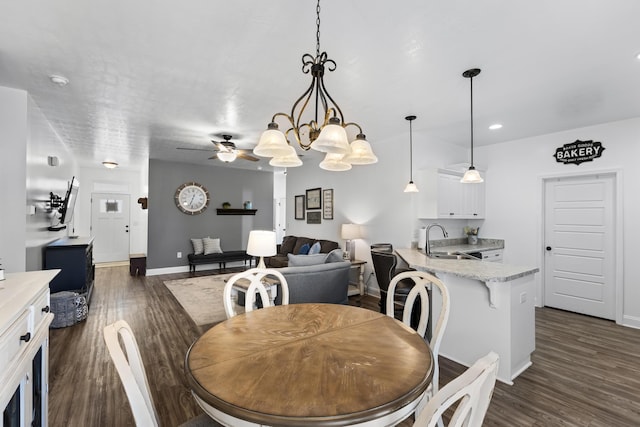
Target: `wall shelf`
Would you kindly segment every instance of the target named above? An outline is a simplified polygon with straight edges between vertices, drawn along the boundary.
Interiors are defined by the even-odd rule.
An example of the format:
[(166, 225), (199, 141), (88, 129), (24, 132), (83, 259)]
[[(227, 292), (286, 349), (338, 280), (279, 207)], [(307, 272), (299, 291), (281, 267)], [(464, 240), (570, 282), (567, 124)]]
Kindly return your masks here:
[(257, 211), (257, 209), (235, 209), (230, 208), (226, 209), (217, 209), (217, 214), (220, 215), (255, 215)]

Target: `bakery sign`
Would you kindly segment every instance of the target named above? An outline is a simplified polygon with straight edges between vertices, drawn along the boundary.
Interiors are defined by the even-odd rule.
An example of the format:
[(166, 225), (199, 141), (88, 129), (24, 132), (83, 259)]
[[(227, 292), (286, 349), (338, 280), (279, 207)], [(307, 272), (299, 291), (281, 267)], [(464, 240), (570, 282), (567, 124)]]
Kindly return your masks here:
[(575, 142), (569, 143), (557, 148), (554, 156), (557, 162), (568, 164), (573, 164), (578, 165), (581, 163), (591, 161), (596, 158), (601, 157), (602, 153), (605, 149), (600, 142), (595, 142), (592, 140), (585, 141), (577, 140)]

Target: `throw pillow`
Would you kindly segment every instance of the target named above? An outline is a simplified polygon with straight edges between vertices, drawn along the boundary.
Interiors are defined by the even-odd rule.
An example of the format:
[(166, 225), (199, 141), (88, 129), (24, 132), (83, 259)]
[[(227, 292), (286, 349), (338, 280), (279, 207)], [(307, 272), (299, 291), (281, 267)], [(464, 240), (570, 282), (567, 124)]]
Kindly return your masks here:
[(193, 246), (193, 250), (195, 255), (203, 254), (204, 247), (202, 238), (192, 239), (194, 238), (190, 239)]
[(306, 266), (317, 265), (325, 263), (326, 258), (327, 254), (300, 255), (299, 255), (288, 254), (288, 266), (291, 267)]
[(342, 249), (338, 248), (333, 250), (327, 254), (327, 256), (325, 262), (326, 263), (339, 262), (343, 261), (343, 253)]
[(301, 255), (308, 255), (308, 253), (310, 249), (310, 245), (308, 244), (304, 244), (300, 249), (298, 254)]
[(319, 254), (321, 251), (321, 247), (320, 242), (315, 242), (310, 248), (308, 254), (309, 255)]
[(283, 239), (280, 249), (280, 254), (281, 254), (285, 255), (289, 253), (293, 253), (297, 238), (296, 236), (285, 236)]
[(220, 245), (220, 240), (219, 238), (213, 239), (208, 237), (202, 239), (204, 248), (203, 252), (205, 256), (206, 255), (214, 253), (223, 253), (223, 252)]

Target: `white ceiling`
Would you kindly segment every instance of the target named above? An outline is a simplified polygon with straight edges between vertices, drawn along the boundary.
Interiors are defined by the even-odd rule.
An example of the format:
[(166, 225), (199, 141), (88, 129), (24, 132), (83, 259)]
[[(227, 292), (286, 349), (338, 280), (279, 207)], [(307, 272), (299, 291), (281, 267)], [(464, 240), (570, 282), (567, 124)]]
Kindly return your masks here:
[[(63, 141), (86, 162), (98, 164), (107, 158), (127, 167), (145, 161), (147, 157), (211, 165), (210, 153), (176, 150), (176, 147), (213, 147), (210, 141), (230, 132), (239, 148), (252, 148), (274, 113), (288, 110), (311, 82), (301, 71), (301, 54), (315, 52), (315, 0), (226, 1), (108, 0), (0, 0), (0, 85), (27, 90)], [(360, 123), (375, 151), (376, 143), (394, 143), (409, 131), (404, 116), (415, 113), (414, 145), (430, 137), (464, 147), (469, 145), (469, 82), (460, 73), (475, 66), (483, 70), (474, 80), (475, 145), (485, 145), (594, 124), (640, 116), (640, 24), (640, 2), (636, 0), (548, 0), (528, 1), (496, 0), (404, 1), (323, 0), (321, 6), (321, 47), (337, 64), (337, 70), (324, 76), (327, 88), (344, 112), (346, 120)], [(65, 75), (71, 82), (65, 87), (54, 86), (47, 77), (52, 74)], [(496, 121), (505, 126), (497, 132), (486, 128)], [(266, 167), (266, 158), (257, 163)]]

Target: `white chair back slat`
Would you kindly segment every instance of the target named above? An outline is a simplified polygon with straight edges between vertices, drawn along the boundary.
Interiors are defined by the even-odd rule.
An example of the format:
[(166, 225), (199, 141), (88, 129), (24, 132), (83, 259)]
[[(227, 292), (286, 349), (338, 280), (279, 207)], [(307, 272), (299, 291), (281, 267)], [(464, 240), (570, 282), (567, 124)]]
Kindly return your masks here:
[(440, 391), (430, 398), (423, 410), (417, 414), (414, 426), (419, 427), (434, 427), (441, 422), (442, 415), (451, 407), (457, 404), (448, 426), (453, 427), (481, 427), (490, 403), (495, 385), (499, 359), (497, 353), (491, 352), (476, 362), (462, 374), (443, 387)]
[(245, 312), (251, 312), (255, 307), (258, 293), (261, 297), (263, 307), (267, 307), (271, 306), (271, 301), (267, 290), (262, 280), (268, 276), (273, 276), (279, 281), (281, 295), (282, 305), (289, 305), (289, 289), (285, 278), (279, 271), (272, 269), (253, 268), (237, 274), (229, 278), (223, 291), (223, 301), (227, 318), (230, 318), (238, 314), (236, 308), (236, 302), (232, 297), (232, 292), (234, 284), (239, 280), (244, 279), (249, 280), (250, 284), (245, 294)]

